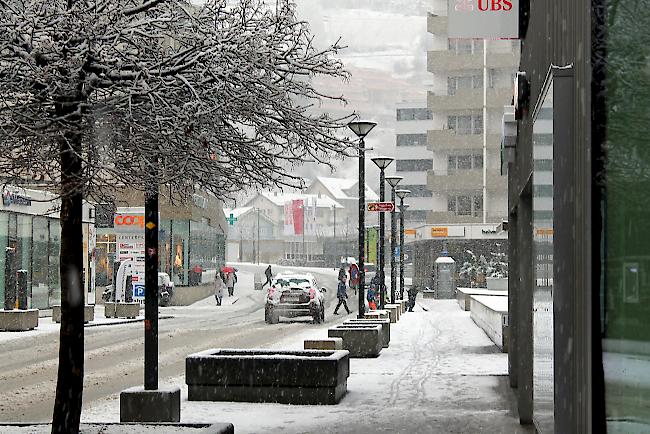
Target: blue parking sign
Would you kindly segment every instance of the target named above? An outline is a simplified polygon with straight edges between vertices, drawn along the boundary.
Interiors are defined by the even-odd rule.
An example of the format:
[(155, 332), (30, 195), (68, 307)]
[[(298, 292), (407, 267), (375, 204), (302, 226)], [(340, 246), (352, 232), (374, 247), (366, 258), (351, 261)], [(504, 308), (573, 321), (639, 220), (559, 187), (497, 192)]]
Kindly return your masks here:
[(144, 285), (133, 285), (133, 297), (144, 298), (145, 296), (145, 289)]

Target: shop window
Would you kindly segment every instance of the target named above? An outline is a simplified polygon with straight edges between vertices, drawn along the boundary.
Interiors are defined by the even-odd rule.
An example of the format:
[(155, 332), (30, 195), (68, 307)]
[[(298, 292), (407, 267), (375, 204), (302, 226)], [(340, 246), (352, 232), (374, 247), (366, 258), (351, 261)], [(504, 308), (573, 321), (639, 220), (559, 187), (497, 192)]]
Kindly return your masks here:
[(48, 261), (48, 249), (49, 235), (48, 218), (36, 216), (33, 219), (33, 259), (32, 282), (32, 307), (41, 309), (48, 307), (49, 298), (48, 271), (49, 266)]
[(50, 306), (61, 303), (61, 296), (60, 273), (59, 263), (60, 257), (60, 242), (61, 230), (59, 220), (48, 219), (49, 227), (48, 263), (48, 284), (49, 304)]

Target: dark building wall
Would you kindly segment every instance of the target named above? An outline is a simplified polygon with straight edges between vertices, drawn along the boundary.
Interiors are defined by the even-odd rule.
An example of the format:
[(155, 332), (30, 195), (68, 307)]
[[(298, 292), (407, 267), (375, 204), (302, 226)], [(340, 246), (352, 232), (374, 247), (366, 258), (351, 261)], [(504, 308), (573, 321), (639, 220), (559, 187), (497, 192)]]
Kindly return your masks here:
[[(482, 255), (489, 259), (492, 253), (508, 253), (508, 240), (496, 240), (492, 239), (470, 240), (436, 239), (417, 241), (409, 244), (408, 246), (412, 253), (413, 263), (413, 285), (422, 290), (426, 287), (434, 288), (433, 277), (435, 260), (441, 256), (441, 252), (446, 249), (449, 255), (456, 263), (456, 273), (458, 273), (464, 263), (471, 260), (471, 256), (467, 251), (471, 251), (477, 256)], [(470, 286), (469, 280), (458, 278), (456, 284), (460, 287), (466, 287)]]
[[(599, 348), (594, 348), (592, 313), (598, 302), (594, 296), (592, 274), (599, 266), (592, 260), (592, 156), (592, 31), (594, 18), (592, 6), (598, 3), (590, 0), (545, 0), (530, 2), (530, 20), (526, 37), (522, 42), (520, 70), (526, 72), (531, 87), (530, 110), (518, 124), (518, 138), (515, 163), (509, 166), (509, 214), (517, 221), (518, 233), (511, 233), (511, 268), (520, 272), (511, 274), (510, 289), (513, 298), (510, 302), (511, 316), (511, 331), (515, 345), (510, 360), (512, 384), (518, 386), (521, 422), (530, 422), (532, 418), (532, 348), (530, 344), (532, 317), (533, 277), (526, 270), (531, 270), (532, 232), (521, 228), (531, 228), (532, 214), (529, 191), (533, 167), (532, 120), (533, 109), (540, 97), (550, 65), (573, 65), (573, 88), (563, 96), (573, 103), (573, 112), (565, 120), (572, 127), (567, 154), (574, 164), (564, 186), (555, 187), (555, 223), (569, 229), (563, 254), (574, 259), (572, 267), (563, 269), (565, 287), (555, 287), (554, 292), (564, 291), (573, 304), (564, 307), (555, 321), (556, 331), (560, 324), (565, 334), (571, 337), (568, 346), (562, 349), (563, 365), (559, 373), (556, 365), (555, 398), (555, 432), (591, 432), (600, 416), (595, 409), (593, 386), (600, 362)], [(561, 210), (557, 208), (558, 187), (562, 195)], [(556, 265), (562, 266), (562, 255), (555, 258)]]

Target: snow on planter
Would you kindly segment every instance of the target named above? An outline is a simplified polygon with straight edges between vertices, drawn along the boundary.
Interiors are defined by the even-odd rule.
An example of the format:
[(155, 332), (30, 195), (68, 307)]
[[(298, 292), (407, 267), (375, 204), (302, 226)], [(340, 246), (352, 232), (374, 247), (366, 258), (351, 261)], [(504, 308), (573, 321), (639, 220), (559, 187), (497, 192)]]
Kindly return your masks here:
[(350, 352), (350, 357), (357, 358), (374, 357), (378, 357), (383, 346), (382, 329), (382, 325), (349, 325), (351, 326), (344, 325), (328, 329), (328, 337), (339, 337), (343, 339), (343, 347)]
[(252, 350), (230, 349), (213, 349), (190, 355), (186, 359), (186, 383), (188, 387), (188, 400), (197, 401), (274, 402), (278, 403), (310, 405), (327, 404), (337, 404), (347, 392), (347, 379), (349, 375), (349, 352), (345, 350), (326, 351), (316, 350), (278, 350), (256, 349)]

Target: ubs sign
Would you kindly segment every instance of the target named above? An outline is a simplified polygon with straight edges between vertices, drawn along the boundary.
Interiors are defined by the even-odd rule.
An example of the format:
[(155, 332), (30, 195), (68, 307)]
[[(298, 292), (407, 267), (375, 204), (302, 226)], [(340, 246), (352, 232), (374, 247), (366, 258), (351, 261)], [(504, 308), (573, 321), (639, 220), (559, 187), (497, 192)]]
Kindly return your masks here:
[(499, 39), (515, 39), (519, 37), (519, 0), (448, 0), (448, 29), (449, 37), (454, 38)]

